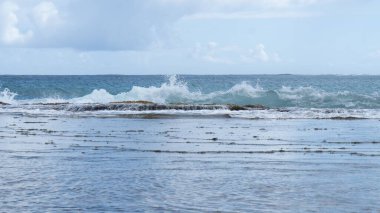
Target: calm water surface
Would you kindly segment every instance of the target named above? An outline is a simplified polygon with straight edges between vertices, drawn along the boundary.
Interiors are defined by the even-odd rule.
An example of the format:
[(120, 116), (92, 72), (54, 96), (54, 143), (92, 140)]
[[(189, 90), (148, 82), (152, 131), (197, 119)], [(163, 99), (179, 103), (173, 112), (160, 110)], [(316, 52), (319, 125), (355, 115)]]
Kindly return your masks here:
[(380, 127), (378, 120), (268, 120), (183, 118), (179, 119), (139, 119), (83, 117), (40, 117), (2, 114), (0, 126), (0, 209), (4, 212), (66, 212), (80, 211), (87, 212), (212, 212), (253, 212), (374, 212), (379, 211), (380, 189), (380, 145), (378, 134)]

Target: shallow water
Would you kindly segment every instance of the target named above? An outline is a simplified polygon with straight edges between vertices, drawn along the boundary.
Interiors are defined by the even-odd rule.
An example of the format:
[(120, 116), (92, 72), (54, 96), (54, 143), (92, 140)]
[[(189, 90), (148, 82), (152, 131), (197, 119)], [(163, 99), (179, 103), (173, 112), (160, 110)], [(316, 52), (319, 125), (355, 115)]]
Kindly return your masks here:
[(376, 119), (358, 120), (280, 119), (254, 119), (194, 117), (139, 119), (121, 117), (108, 117), (68, 115), (42, 115), (5, 112), (0, 114), (0, 209), (4, 212), (61, 212), (65, 211), (102, 212), (201, 212), (213, 211), (230, 212), (308, 212), (380, 212), (380, 139), (378, 135), (380, 121)]

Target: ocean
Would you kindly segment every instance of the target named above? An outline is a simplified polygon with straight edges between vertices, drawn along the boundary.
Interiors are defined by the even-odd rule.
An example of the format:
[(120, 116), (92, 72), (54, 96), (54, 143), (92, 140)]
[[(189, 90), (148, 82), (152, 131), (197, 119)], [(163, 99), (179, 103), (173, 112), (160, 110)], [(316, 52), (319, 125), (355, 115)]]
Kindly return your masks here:
[(186, 75), (152, 76), (103, 75), (93, 76), (0, 76), (0, 210), (6, 212), (231, 212), (379, 212), (380, 188), (380, 76), (292, 75)]
[[(190, 107), (174, 107), (178, 110), (170, 110), (172, 107), (160, 107), (160, 114), (200, 114), (204, 115), (227, 114), (232, 117), (253, 118), (324, 118), (345, 117), (368, 118), (380, 118), (380, 76), (337, 76), (333, 75), (319, 76), (279, 75), (253, 75), (237, 76), (233, 75), (217, 76), (175, 76), (136, 76), (106, 75), (104, 76), (0, 76), (0, 101), (11, 105), (1, 109), (6, 111), (32, 113), (57, 113), (64, 114), (97, 111), (97, 114), (107, 113), (124, 114), (157, 113), (151, 108), (146, 110), (140, 106), (137, 111), (134, 104), (125, 104), (121, 106), (109, 106), (111, 102), (134, 101), (149, 101), (160, 105), (171, 106), (185, 105)], [(262, 105), (268, 110), (246, 110), (238, 112), (229, 111), (228, 105)], [(101, 107), (88, 107), (97, 105)]]

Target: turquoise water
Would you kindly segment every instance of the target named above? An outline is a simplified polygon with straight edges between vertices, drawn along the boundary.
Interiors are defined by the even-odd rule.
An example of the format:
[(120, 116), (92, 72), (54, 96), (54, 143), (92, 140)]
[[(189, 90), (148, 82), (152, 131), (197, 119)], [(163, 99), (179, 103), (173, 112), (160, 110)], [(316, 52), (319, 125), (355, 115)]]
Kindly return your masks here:
[(311, 76), (289, 75), (256, 75), (196, 76), (129, 76), (107, 75), (105, 76), (0, 76), (0, 101), (7, 102), (15, 102), (19, 101), (30, 102), (53, 102), (66, 101), (76, 103), (105, 103), (113, 101), (143, 100), (166, 104), (176, 103), (195, 104), (261, 104), (268, 107), (332, 108), (371, 109), (380, 109), (380, 76)]

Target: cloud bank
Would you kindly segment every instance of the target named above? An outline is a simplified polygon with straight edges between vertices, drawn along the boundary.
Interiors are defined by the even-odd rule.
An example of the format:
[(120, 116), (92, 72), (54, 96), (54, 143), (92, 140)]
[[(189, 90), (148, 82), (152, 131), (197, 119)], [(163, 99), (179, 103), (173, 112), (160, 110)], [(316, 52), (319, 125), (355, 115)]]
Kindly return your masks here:
[(160, 40), (165, 40), (170, 31), (169, 26), (172, 23), (181, 15), (175, 10), (171, 11), (163, 4), (159, 1), (149, 0), (145, 1), (135, 0), (114, 0), (111, 5), (110, 1), (98, 0), (84, 0), (78, 1), (72, 0), (40, 1), (32, 0), (26, 3), (19, 1), (6, 1), (0, 2), (0, 27), (1, 45), (6, 46), (15, 46), (38, 48), (70, 48), (82, 50), (140, 50), (151, 46)]
[(24, 1), (18, 0), (10, 1), (0, 1), (0, 45), (8, 47), (17, 46), (31, 48), (70, 48), (88, 51), (97, 50), (142, 50), (153, 47), (168, 45), (173, 39), (172, 24), (184, 17), (191, 18), (271, 18), (303, 17), (310, 14), (293, 10), (298, 8), (302, 8), (317, 2), (317, 0), (143, 0), (113, 0), (112, 2), (104, 0), (48, 0), (44, 1), (36, 0)]

